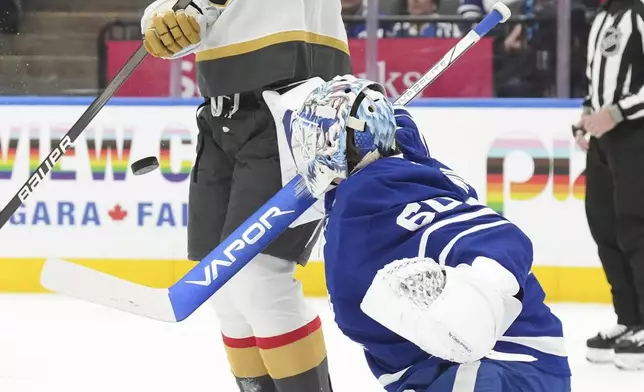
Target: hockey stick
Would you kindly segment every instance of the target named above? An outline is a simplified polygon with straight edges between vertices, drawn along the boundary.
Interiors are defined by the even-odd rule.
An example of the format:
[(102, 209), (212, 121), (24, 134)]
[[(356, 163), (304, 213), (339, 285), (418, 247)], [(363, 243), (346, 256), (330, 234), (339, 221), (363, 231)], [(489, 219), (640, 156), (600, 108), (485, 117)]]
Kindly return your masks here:
[[(45, 288), (74, 297), (131, 313), (162, 321), (173, 322), (181, 321), (188, 317), (277, 237), (316, 201), (306, 188), (302, 178), (298, 175), (285, 186), (174, 285), (169, 288), (152, 288), (117, 278), (108, 274), (62, 260), (54, 259), (47, 260), (41, 274), (41, 283)], [(398, 106), (406, 104), (438, 77), (457, 59), (495, 26), (507, 20), (510, 14), (509, 9), (501, 3), (496, 3), (494, 10), (395, 102)]]
[[(65, 154), (94, 118), (141, 63), (148, 54), (142, 44), (141, 46), (130, 58), (104, 90), (90, 105), (77, 121), (59, 142), (59, 143), (41, 163), (37, 169), (21, 187), (9, 202), (0, 212), (0, 230), (4, 227), (11, 217), (25, 201), (35, 190), (38, 185), (45, 179), (47, 175), (56, 164)], [(191, 0), (179, 0), (172, 9), (176, 11), (187, 7)]]
[(511, 14), (509, 9), (504, 3), (496, 3), (493, 7), (492, 11), (450, 50), (428, 71), (416, 82), (410, 87), (395, 101), (395, 105), (405, 106), (443, 73), (468, 50), (480, 40), (484, 36), (488, 34), (495, 26), (508, 20)]

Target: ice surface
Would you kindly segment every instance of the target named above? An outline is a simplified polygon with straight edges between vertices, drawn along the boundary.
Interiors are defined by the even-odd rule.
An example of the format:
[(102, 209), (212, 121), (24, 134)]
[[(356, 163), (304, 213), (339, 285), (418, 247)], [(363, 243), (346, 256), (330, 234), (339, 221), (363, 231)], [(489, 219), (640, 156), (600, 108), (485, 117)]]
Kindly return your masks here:
[[(205, 306), (183, 323), (168, 324), (150, 320), (59, 296), (49, 295), (0, 295), (0, 392), (163, 392), (188, 391), (237, 392), (226, 361), (214, 312), (209, 306)], [(563, 319), (567, 334), (569, 354), (574, 373), (573, 392), (644, 392), (644, 372), (622, 372), (610, 365), (593, 365), (586, 362), (583, 356), (585, 339), (599, 328), (610, 325), (615, 319), (609, 306), (558, 304), (551, 307)], [(331, 372), (335, 392), (377, 391), (381, 390), (370, 374), (363, 360), (361, 349), (342, 336), (333, 323), (327, 302), (321, 299), (312, 299), (311, 303), (317, 308), (322, 317), (328, 347)]]

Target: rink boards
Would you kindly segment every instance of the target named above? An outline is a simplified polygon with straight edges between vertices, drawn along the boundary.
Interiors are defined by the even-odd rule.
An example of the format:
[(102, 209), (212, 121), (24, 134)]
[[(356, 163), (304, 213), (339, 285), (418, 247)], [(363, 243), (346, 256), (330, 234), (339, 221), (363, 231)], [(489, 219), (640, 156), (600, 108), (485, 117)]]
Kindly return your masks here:
[[(188, 186), (196, 147), (195, 100), (137, 99), (113, 99), (100, 113), (52, 173), (0, 233), (0, 292), (43, 292), (37, 280), (44, 259), (51, 256), (66, 258), (154, 287), (167, 287), (180, 278), (192, 264), (185, 260)], [(450, 166), (478, 190), (480, 199), (524, 229), (532, 239), (535, 251), (534, 270), (552, 301), (610, 302), (609, 293), (586, 222), (583, 203), (585, 154), (574, 146), (570, 130), (580, 113), (578, 100), (529, 99), (525, 100), (434, 100), (415, 102), (410, 108), (426, 137), (433, 155)], [(0, 98), (0, 202), (4, 205), (60, 138), (92, 101), (85, 98)], [(325, 295), (322, 258), (319, 245), (307, 267), (297, 270), (308, 295)], [(158, 156), (161, 169), (137, 178), (128, 170), (131, 162), (149, 155)]]

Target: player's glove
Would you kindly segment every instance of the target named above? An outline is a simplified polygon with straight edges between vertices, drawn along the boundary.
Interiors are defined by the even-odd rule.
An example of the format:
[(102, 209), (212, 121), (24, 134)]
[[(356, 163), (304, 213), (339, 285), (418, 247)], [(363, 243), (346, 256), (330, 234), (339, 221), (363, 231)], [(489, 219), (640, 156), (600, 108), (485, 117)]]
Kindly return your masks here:
[(216, 20), (220, 12), (215, 8), (198, 0), (193, 1), (185, 10), (173, 11), (175, 0), (158, 0), (146, 8), (141, 23), (142, 33), (144, 37), (144, 47), (152, 56), (164, 58), (176, 58), (193, 52), (199, 45), (209, 29)]
[(521, 303), (513, 296), (520, 290), (516, 279), (496, 261), (479, 256), (471, 265), (463, 264), (456, 267), (442, 266), (428, 258), (416, 258), (396, 260), (378, 271), (361, 304), (361, 308), (364, 313), (388, 329), (413, 343), (431, 355), (457, 363), (465, 363), (477, 361), (488, 354), (519, 314), (522, 308)]
[(418, 127), (415, 122), (412, 116), (404, 106), (394, 106), (394, 115), (397, 127), (400, 128), (407, 128), (412, 129), (418, 131)]
[(152, 18), (152, 27), (148, 28), (144, 33), (144, 44), (147, 51), (155, 57), (171, 57), (183, 49), (200, 42), (200, 27), (194, 16), (188, 15), (184, 10), (176, 11), (168, 11), (162, 14), (158, 14)]

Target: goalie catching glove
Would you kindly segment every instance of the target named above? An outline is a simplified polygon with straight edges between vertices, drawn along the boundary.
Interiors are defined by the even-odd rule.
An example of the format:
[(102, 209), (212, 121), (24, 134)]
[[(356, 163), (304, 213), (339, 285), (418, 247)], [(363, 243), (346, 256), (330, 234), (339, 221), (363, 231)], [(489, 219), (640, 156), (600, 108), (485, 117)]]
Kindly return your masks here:
[(175, 0), (157, 0), (146, 8), (141, 23), (142, 33), (144, 37), (144, 47), (152, 56), (170, 59), (181, 57), (196, 51), (221, 12), (207, 1), (201, 0), (193, 0), (185, 10), (172, 11)]
[(431, 355), (457, 363), (467, 363), (479, 360), (491, 352), (497, 341), (520, 314), (522, 307), (521, 302), (514, 297), (519, 291), (519, 285), (513, 275), (494, 260), (479, 256), (471, 265), (462, 264), (457, 267), (442, 266), (429, 258), (416, 258), (396, 260), (383, 268), (378, 272), (362, 301), (361, 308), (364, 313), (391, 331), (412, 342)]

